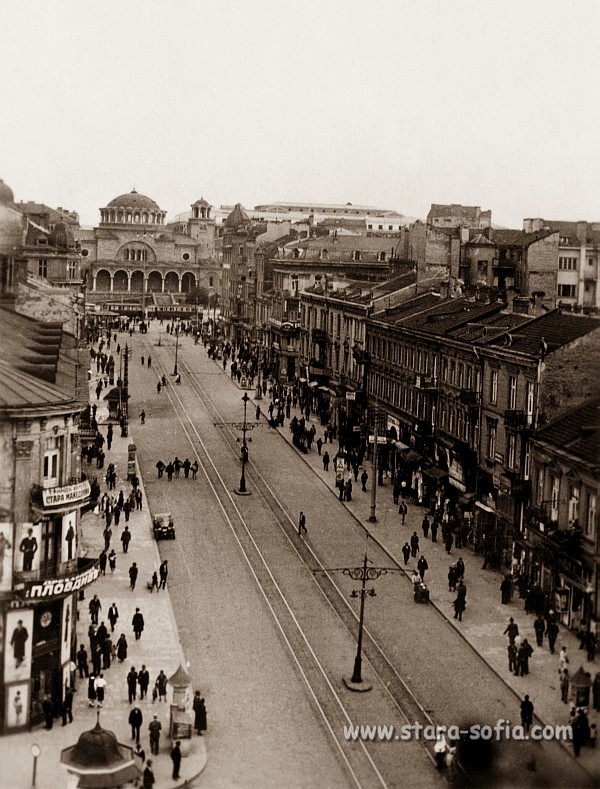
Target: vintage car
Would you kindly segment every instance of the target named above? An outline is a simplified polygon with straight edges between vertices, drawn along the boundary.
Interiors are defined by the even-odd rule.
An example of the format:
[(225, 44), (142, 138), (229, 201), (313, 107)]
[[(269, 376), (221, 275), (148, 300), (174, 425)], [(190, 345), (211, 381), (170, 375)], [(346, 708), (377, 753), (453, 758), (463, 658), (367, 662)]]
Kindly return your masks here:
[(154, 536), (156, 540), (163, 539), (175, 539), (175, 531), (173, 519), (171, 513), (161, 513), (153, 515), (153, 526)]

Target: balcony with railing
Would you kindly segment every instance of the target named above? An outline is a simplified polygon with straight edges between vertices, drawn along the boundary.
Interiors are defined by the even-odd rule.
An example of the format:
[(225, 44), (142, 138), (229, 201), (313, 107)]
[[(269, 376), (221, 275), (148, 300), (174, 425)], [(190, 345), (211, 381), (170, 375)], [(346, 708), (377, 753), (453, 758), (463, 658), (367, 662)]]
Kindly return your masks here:
[(480, 392), (470, 389), (466, 389), (464, 388), (460, 390), (459, 400), (460, 404), (469, 408), (475, 408), (479, 406), (480, 402)]
[(437, 392), (438, 388), (438, 383), (437, 378), (430, 375), (420, 374), (416, 374), (414, 384), (417, 389), (424, 391)]
[(507, 429), (518, 431), (525, 429), (527, 426), (527, 418), (525, 413), (523, 410), (509, 409), (504, 412), (504, 424)]

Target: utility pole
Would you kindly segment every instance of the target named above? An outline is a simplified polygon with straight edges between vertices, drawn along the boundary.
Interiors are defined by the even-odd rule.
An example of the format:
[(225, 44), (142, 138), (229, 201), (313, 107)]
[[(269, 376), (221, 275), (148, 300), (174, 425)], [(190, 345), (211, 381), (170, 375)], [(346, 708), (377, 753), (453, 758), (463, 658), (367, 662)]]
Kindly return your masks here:
[(247, 404), (250, 399), (246, 391), (242, 399), (244, 406), (244, 420), (242, 426), (243, 437), (241, 454), (242, 466), (241, 476), (239, 489), (234, 491), (240, 495), (250, 495), (246, 488), (245, 469), (246, 463), (248, 459), (248, 449), (246, 439), (246, 433), (248, 429), (247, 418)]
[(179, 324), (177, 321), (176, 326), (176, 340), (175, 357), (175, 361), (173, 375), (176, 376), (178, 375), (178, 348), (179, 328)]

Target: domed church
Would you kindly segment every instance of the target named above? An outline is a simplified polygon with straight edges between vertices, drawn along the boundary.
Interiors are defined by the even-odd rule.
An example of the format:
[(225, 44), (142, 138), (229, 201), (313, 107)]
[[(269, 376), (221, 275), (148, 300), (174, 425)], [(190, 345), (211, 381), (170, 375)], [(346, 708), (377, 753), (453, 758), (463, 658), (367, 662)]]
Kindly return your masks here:
[(76, 233), (83, 259), (88, 268), (87, 289), (87, 300), (107, 306), (125, 305), (147, 308), (175, 305), (185, 300), (186, 294), (198, 287), (206, 289), (210, 295), (220, 292), (220, 268), (215, 253), (215, 223), (211, 215), (211, 205), (202, 198), (191, 205), (191, 216), (184, 221), (166, 223), (166, 213), (154, 200), (134, 190), (118, 196), (100, 210), (100, 225), (90, 230), (78, 229)]

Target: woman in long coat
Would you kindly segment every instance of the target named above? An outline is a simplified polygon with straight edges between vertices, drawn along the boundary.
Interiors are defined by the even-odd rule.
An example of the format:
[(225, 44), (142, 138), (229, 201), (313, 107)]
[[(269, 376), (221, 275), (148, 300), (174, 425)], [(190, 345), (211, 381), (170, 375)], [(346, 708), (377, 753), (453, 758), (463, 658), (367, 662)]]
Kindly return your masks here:
[(193, 703), (193, 708), (195, 715), (195, 721), (194, 725), (199, 735), (202, 736), (202, 731), (207, 730), (207, 719), (205, 703), (204, 699), (200, 695), (200, 691), (196, 691)]
[(127, 654), (128, 646), (126, 638), (124, 634), (121, 634), (118, 640), (117, 645), (117, 657), (121, 663), (127, 658)]

